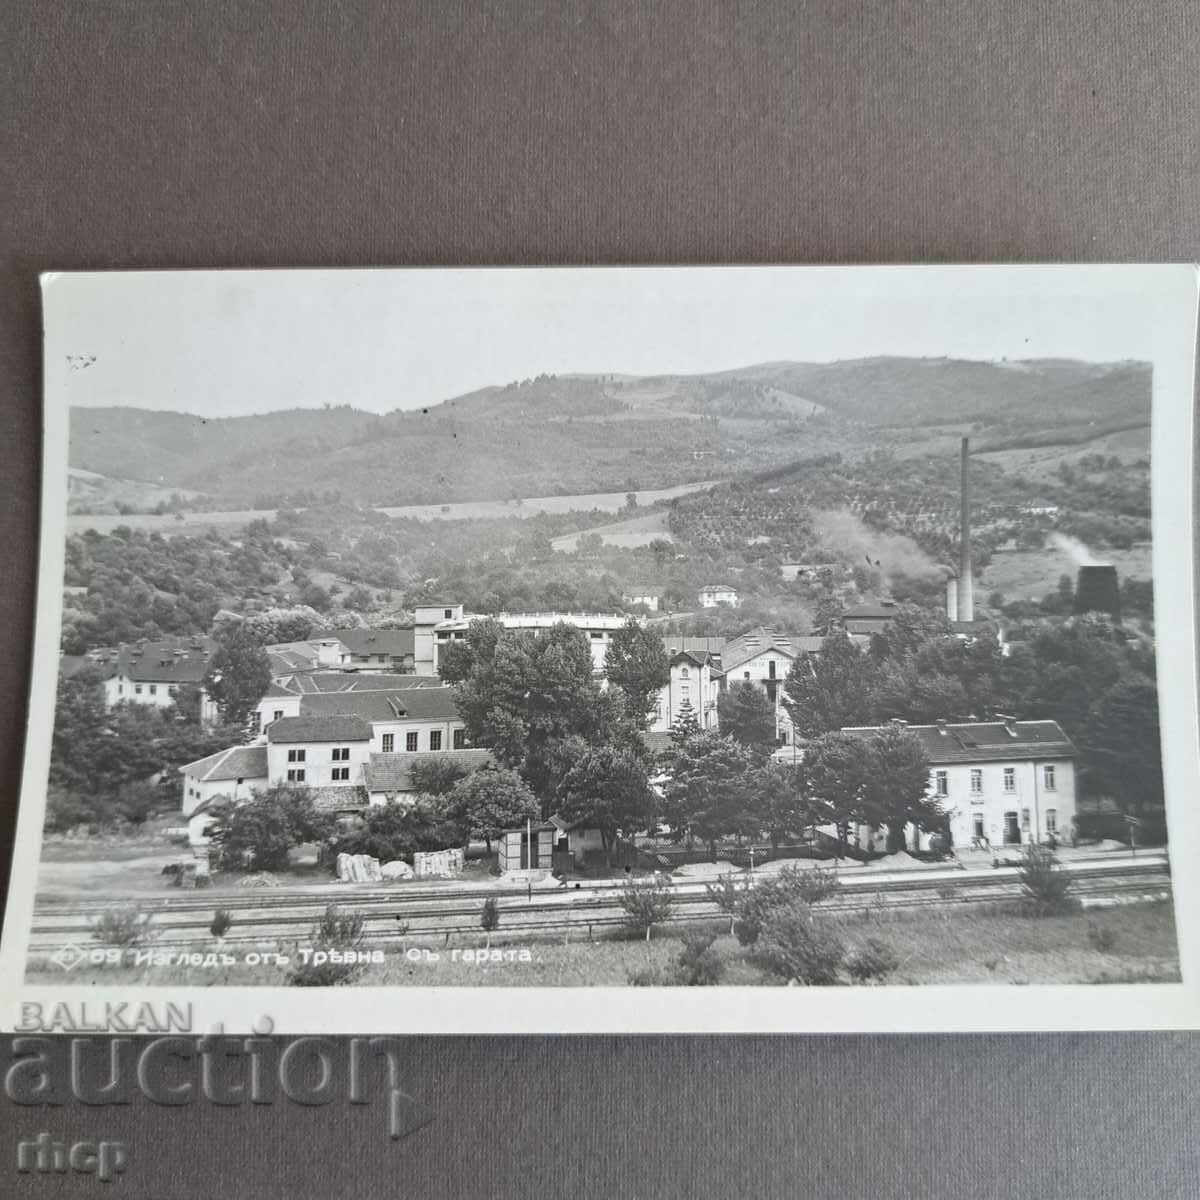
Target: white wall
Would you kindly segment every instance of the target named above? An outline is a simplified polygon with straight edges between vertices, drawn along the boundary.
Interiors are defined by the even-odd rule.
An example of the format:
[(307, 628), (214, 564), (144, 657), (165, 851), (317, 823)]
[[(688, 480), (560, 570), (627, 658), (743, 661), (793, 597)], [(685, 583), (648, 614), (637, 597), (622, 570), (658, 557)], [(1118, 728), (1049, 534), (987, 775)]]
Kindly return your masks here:
[(649, 729), (653, 732), (667, 732), (679, 717), (685, 696), (702, 729), (715, 729), (718, 723), (717, 710), (719, 687), (708, 666), (697, 667), (692, 664), (676, 663), (671, 665), (671, 682), (657, 693), (655, 713)]
[[(313, 787), (362, 785), (364, 778), (364, 769), (370, 750), (370, 744), (365, 741), (337, 743), (324, 742), (291, 744), (269, 742), (267, 748), (269, 778), (272, 785), (294, 782)], [(335, 747), (349, 749), (349, 759), (335, 761), (331, 755)], [(333, 780), (332, 770), (349, 767), (349, 780)], [(288, 781), (288, 770), (305, 770), (303, 781)], [(289, 751), (304, 751), (304, 761), (289, 761)]]
[[(428, 752), (430, 748), (430, 733), (437, 731), (441, 733), (441, 750), (453, 750), (453, 730), (466, 728), (459, 720), (428, 721), (398, 720), (394, 722), (382, 721), (372, 723), (372, 735), (369, 746), (371, 753), (407, 753), (407, 734), (413, 732), (417, 734), (416, 752)], [(394, 735), (391, 751), (384, 751), (383, 739), (386, 734)]]
[[(955, 764), (932, 768), (930, 793), (949, 812), (952, 837), (955, 848), (970, 848), (976, 835), (976, 817), (982, 821), (983, 833), (994, 849), (1005, 844), (1006, 813), (1016, 812), (1022, 844), (1047, 841), (1050, 833), (1047, 812), (1052, 810), (1056, 818), (1056, 833), (1059, 839), (1069, 838), (1076, 813), (1075, 766), (1070, 759), (1046, 762), (1020, 761), (974, 764)], [(937, 771), (945, 771), (948, 795), (938, 795), (936, 791)], [(982, 792), (977, 794), (971, 791), (971, 770), (981, 771)], [(1004, 785), (1005, 767), (1013, 768), (1013, 791), (1006, 791)], [(1053, 766), (1055, 776), (1053, 790), (1046, 787), (1045, 769)], [(1026, 810), (1029, 816), (1028, 829), (1022, 823)]]
[[(726, 688), (749, 681), (765, 688), (770, 684), (776, 685), (776, 701), (775, 705), (777, 737), (786, 735), (788, 744), (793, 740), (792, 723), (783, 704), (783, 684), (794, 660), (777, 650), (769, 649), (726, 673), (724, 684)], [(775, 676), (771, 676), (771, 664), (774, 664)]]

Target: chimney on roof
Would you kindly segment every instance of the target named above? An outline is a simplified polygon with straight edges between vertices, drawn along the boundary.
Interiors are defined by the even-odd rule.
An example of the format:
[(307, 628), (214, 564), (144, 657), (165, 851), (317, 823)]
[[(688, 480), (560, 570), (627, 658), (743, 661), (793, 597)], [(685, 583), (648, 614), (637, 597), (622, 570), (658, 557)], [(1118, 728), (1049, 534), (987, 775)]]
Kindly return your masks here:
[(960, 517), (960, 563), (957, 590), (957, 617), (959, 621), (970, 622), (974, 620), (973, 578), (971, 554), (969, 454), (969, 438), (963, 436), (961, 444)]
[(1016, 718), (1012, 715), (1001, 713), (996, 713), (996, 715), (1003, 723), (1007, 733), (1012, 737), (1018, 737), (1016, 726)]

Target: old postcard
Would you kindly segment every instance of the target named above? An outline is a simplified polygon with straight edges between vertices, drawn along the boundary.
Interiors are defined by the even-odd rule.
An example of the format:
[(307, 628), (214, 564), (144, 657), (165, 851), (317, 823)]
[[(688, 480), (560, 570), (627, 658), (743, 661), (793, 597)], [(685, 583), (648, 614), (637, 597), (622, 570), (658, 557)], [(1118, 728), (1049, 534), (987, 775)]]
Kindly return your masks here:
[(45, 444), (38, 624), (18, 844), (0, 954), (3, 1028), (343, 1032), (1098, 1029), (1200, 1027), (1198, 768), (1191, 492), (1197, 274), (1190, 265), (1026, 267), (517, 269), (57, 274), (45, 277)]

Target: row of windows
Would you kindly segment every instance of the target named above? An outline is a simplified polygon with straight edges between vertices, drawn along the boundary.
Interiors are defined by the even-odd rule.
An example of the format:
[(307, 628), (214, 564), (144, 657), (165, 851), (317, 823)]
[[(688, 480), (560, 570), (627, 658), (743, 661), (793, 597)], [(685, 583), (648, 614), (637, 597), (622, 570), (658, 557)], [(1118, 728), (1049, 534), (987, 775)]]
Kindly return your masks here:
[[(986, 836), (985, 818), (981, 812), (973, 815), (973, 835), (976, 840), (984, 840)], [(1047, 835), (1053, 835), (1058, 832), (1057, 817), (1057, 810), (1049, 807), (1044, 814)], [(1006, 840), (1016, 840), (1011, 836), (1018, 821), (1018, 814), (1014, 811), (1005, 814)], [(1027, 834), (1030, 832), (1031, 815), (1029, 808), (1023, 808), (1020, 812), (1019, 823), (1021, 831)]]
[[(1045, 791), (1052, 792), (1057, 791), (1056, 765), (1052, 763), (1042, 764), (1042, 786)], [(1002, 772), (1002, 783), (1004, 794), (1016, 794), (1016, 768), (1012, 766), (1005, 766)], [(983, 796), (983, 769), (973, 767), (970, 771), (970, 793), (975, 796)], [(935, 770), (935, 789), (937, 795), (946, 797), (949, 793), (949, 773), (945, 770)]]
[[(405, 735), (405, 752), (417, 752), (420, 748), (420, 731), (408, 731)], [(439, 751), (443, 749), (443, 734), (441, 730), (430, 730), (428, 738), (428, 751)], [(456, 728), (452, 733), (452, 748), (461, 749), (466, 748), (466, 730)], [(386, 732), (381, 738), (382, 752), (392, 754), (395, 750), (395, 734)]]
[[(166, 684), (165, 689), (167, 694), (173, 695), (177, 693), (177, 684)], [(133, 694), (142, 696), (144, 684), (137, 683), (133, 685)], [(144, 686), (148, 687), (148, 694), (154, 696), (158, 694), (158, 684), (150, 684)], [(118, 694), (123, 695), (126, 687), (122, 681), (118, 685)]]
[[(350, 767), (331, 767), (330, 777), (332, 782), (350, 782)], [(291, 768), (287, 770), (287, 782), (302, 783), (306, 782), (306, 768)]]

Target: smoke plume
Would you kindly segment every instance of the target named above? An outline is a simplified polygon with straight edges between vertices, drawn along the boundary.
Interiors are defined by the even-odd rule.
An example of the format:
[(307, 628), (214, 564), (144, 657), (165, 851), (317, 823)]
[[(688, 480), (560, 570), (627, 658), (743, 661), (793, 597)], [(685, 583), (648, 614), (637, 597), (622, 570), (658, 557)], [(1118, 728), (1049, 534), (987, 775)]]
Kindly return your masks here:
[(899, 574), (915, 579), (945, 578), (947, 569), (938, 566), (913, 539), (903, 535), (880, 533), (869, 528), (853, 513), (843, 510), (818, 512), (813, 517), (814, 530), (831, 553), (842, 558), (851, 566), (868, 563), (878, 569), (887, 580)]
[(1058, 532), (1050, 534), (1050, 540), (1053, 545), (1071, 558), (1077, 567), (1091, 566), (1106, 566), (1111, 564), (1095, 557), (1085, 543), (1074, 537)]

